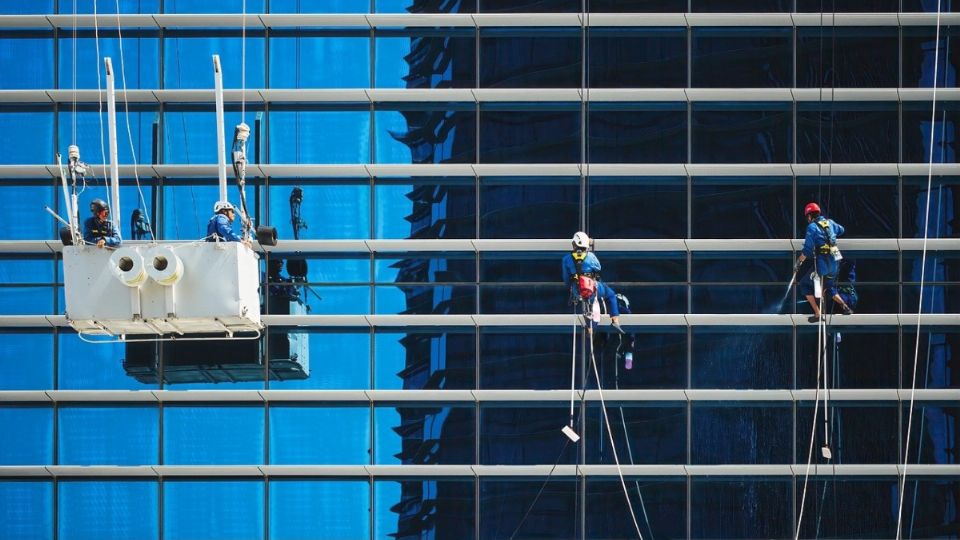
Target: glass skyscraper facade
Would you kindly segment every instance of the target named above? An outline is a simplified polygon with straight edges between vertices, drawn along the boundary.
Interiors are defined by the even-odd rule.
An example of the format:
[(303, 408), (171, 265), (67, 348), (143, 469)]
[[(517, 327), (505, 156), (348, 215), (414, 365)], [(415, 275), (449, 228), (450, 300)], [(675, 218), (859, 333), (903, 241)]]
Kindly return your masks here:
[[(956, 167), (960, 12), (943, 0), (940, 33), (934, 0), (23, 0), (0, 2), (0, 198), (6, 218), (0, 233), (0, 539), (383, 539), (636, 538), (617, 471), (595, 378), (570, 306), (559, 263), (577, 229), (594, 236), (605, 281), (630, 298), (631, 313), (620, 320), (634, 341), (632, 370), (610, 349), (608, 326), (596, 337), (597, 368), (627, 489), (643, 538), (791, 538), (895, 538), (903, 454), (910, 453), (902, 517), (903, 538), (960, 538), (960, 470), (957, 432), (960, 391), (960, 168)], [(267, 272), (271, 258), (304, 272), (299, 316), (265, 301), (266, 342), (252, 362), (230, 348), (151, 344), (149, 370), (131, 360), (140, 352), (123, 343), (89, 343), (66, 324), (59, 225), (42, 208), (63, 209), (55, 154), (76, 143), (92, 170), (80, 196), (81, 217), (92, 198), (104, 198), (103, 57), (110, 56), (117, 73), (122, 237), (133, 238), (128, 212), (140, 207), (161, 241), (202, 239), (218, 194), (212, 54), (223, 64), (227, 128), (243, 120), (252, 127), (246, 195), (256, 222), (278, 227), (280, 243), (263, 254), (263, 295), (290, 285)], [(846, 229), (839, 246), (857, 265), (858, 313), (829, 319), (827, 424), (811, 440), (818, 369), (817, 326), (806, 322), (809, 309), (793, 288), (781, 303), (806, 226), (801, 208), (813, 200)], [(293, 370), (270, 347), (298, 339), (310, 349)], [(573, 361), (575, 445), (559, 431), (568, 422)], [(833, 459), (818, 455), (827, 429)], [(917, 388), (911, 427), (910, 400), (915, 363)], [(929, 239), (924, 277), (920, 270), (925, 231)]]

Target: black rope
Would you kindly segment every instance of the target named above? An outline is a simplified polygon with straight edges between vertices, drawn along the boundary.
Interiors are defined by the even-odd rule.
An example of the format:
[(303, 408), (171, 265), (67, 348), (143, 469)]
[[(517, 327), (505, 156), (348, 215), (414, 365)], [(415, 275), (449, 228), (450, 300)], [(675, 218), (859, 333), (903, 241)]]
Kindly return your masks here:
[(510, 540), (513, 540), (538, 501), (563, 457), (565, 451), (570, 442), (571, 441), (567, 438), (554, 464), (540, 488), (536, 496), (514, 531), (510, 536)]

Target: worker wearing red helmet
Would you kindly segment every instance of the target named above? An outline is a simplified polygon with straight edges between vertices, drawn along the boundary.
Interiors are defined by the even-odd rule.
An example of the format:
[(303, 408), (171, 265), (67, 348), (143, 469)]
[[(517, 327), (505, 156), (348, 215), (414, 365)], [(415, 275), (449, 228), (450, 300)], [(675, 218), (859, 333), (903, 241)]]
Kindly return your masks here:
[(843, 235), (845, 230), (841, 225), (823, 215), (818, 204), (811, 202), (803, 210), (808, 223), (802, 252), (798, 259), (795, 267), (798, 272), (806, 259), (815, 259), (815, 264), (813, 270), (800, 279), (799, 287), (814, 311), (814, 315), (809, 318), (809, 322), (819, 322), (822, 315), (814, 291), (814, 276), (821, 278), (823, 294), (838, 304), (844, 314), (853, 314), (852, 310), (838, 293), (836, 282), (841, 255), (836, 245), (837, 237)]

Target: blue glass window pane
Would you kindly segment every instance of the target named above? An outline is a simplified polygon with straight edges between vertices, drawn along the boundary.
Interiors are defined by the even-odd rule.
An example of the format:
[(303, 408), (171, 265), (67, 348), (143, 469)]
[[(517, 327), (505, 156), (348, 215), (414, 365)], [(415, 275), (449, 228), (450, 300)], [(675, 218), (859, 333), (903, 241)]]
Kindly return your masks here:
[[(687, 348), (686, 329), (677, 327), (631, 327), (624, 325), (627, 335), (623, 340), (611, 333), (600, 333), (595, 339), (595, 353), (600, 366), (600, 375), (604, 388), (628, 389), (633, 388), (683, 388), (687, 386)], [(627, 370), (625, 355), (628, 351), (633, 354), (632, 366)]]
[(0, 481), (0, 537), (28, 540), (48, 540), (53, 538), (53, 496), (52, 481)]
[[(797, 177), (797, 198), (800, 205), (807, 201), (818, 201), (825, 215), (834, 219), (845, 227), (843, 238), (889, 238), (897, 236), (899, 229), (898, 217), (899, 201), (897, 177), (840, 177), (835, 176), (822, 178), (812, 177)], [(807, 224), (804, 218), (798, 215), (802, 221), (798, 224), (798, 238), (803, 238)]]
[[(288, 254), (276, 251), (271, 251), (270, 260), (280, 260), (285, 262), (285, 266), (281, 268), (280, 274), (282, 278), (289, 274), (291, 262), (298, 273), (301, 269), (297, 265), (305, 263), (307, 267), (306, 280), (307, 284), (342, 283), (361, 283), (366, 284), (371, 281), (371, 265), (369, 253), (312, 253), (304, 257), (303, 253)], [(312, 301), (317, 299), (309, 293), (307, 299)], [(261, 278), (267, 278), (264, 269)], [(320, 215), (312, 213), (308, 215)]]
[[(898, 0), (857, 0), (831, 1), (829, 5), (825, 5), (824, 0), (797, 0), (797, 12), (819, 12), (824, 10), (840, 12), (895, 12), (899, 10), (899, 4)], [(910, 3), (910, 0), (905, 0), (903, 11), (907, 11), (906, 4)]]
[[(262, 31), (247, 29), (246, 33), (246, 67), (244, 72), (240, 63), (244, 43), (238, 30), (168, 30), (164, 40), (164, 67), (163, 80), (164, 88), (175, 89), (212, 89), (214, 85), (213, 54), (220, 55), (223, 68), (223, 88), (264, 88), (265, 42)], [(218, 3), (215, 7), (203, 2), (197, 2), (203, 5), (202, 14), (217, 11), (226, 3)], [(262, 8), (256, 11), (248, 4), (247, 13), (262, 13)], [(241, 13), (239, 8), (231, 13)], [(166, 2), (167, 13), (171, 11)], [(227, 125), (233, 125), (228, 120)]]
[[(793, 511), (790, 480), (750, 479), (745, 480), (704, 478), (693, 478), (691, 490), (691, 530), (693, 538), (723, 538), (738, 539), (791, 536)], [(731, 512), (732, 507), (739, 510)]]
[(123, 406), (105, 407), (65, 406), (58, 409), (59, 421), (58, 428), (60, 465), (148, 465), (158, 463), (159, 415), (157, 407)]
[(452, 252), (443, 253), (413, 252), (403, 256), (391, 255), (377, 256), (375, 263), (375, 278), (378, 283), (471, 283), (475, 281), (476, 255), (471, 252), (456, 253)]
[(687, 10), (688, 0), (588, 0), (589, 11), (596, 13), (620, 13), (643, 12), (682, 12)]
[(793, 238), (793, 210), (792, 178), (786, 177), (762, 178), (694, 177), (692, 183), (692, 238)]
[[(521, 529), (517, 534), (526, 535), (535, 533), (546, 538), (576, 538), (579, 524), (577, 513), (569, 511), (577, 506), (578, 495), (578, 482), (565, 478), (555, 478), (545, 485), (541, 479), (526, 480), (500, 479), (482, 480), (480, 487), (480, 540), (491, 540), (507, 537), (516, 531), (523, 521)], [(533, 502), (542, 486), (543, 490), (534, 506)], [(524, 521), (524, 516), (529, 509), (529, 514)]]
[[(902, 462), (902, 453), (898, 450), (900, 443), (900, 418), (895, 404), (847, 402), (830, 401), (827, 419), (830, 435), (829, 446), (836, 462), (865, 464), (886, 463), (890, 464)], [(811, 433), (815, 434), (814, 451), (824, 446), (824, 411), (822, 403), (817, 413), (816, 426), (812, 426), (814, 403), (805, 401), (797, 406), (797, 418), (796, 435), (797, 439), (796, 464), (807, 461)], [(911, 463), (916, 463), (916, 454), (911, 454)], [(905, 435), (906, 414), (902, 418)], [(920, 426), (918, 421), (913, 428)]]
[(519, 13), (542, 12), (578, 12), (581, 8), (580, 0), (479, 0), (480, 8), (480, 13), (495, 13), (514, 12)]
[[(0, 35), (0, 69), (5, 73), (17, 75), (4, 77), (0, 81), (0, 89), (6, 90), (15, 89), (48, 89), (53, 88), (53, 34), (49, 32), (36, 31), (20, 32), (2, 31)], [(7, 13), (10, 8), (0, 8), (0, 13)], [(29, 61), (23, 60), (29, 57)]]
[(414, 163), (419, 164), (442, 163), (474, 163), (476, 143), (476, 113), (474, 104), (449, 104), (431, 107), (421, 105), (393, 106), (378, 105), (373, 119), (376, 127), (375, 139), (377, 143), (375, 158), (377, 163)]
[(376, 378), (374, 384), (376, 389), (471, 389), (475, 387), (475, 332), (471, 329), (438, 329), (421, 332), (413, 330), (405, 331), (377, 331), (375, 349)]
[[(634, 88), (685, 87), (687, 79), (687, 34), (684, 28), (597, 28), (591, 27), (588, 35), (589, 83), (591, 88)], [(619, 13), (627, 11), (645, 11), (644, 7), (654, 2), (640, 0), (635, 7), (621, 1), (614, 6), (605, 6), (607, 10)], [(594, 5), (601, 2), (591, 0), (593, 12), (599, 11)], [(672, 11), (685, 11), (685, 1), (683, 7)], [(664, 5), (671, 0), (663, 0)]]
[[(783, 285), (768, 285), (741, 284), (737, 285), (715, 285), (693, 286), (691, 290), (691, 313), (735, 313), (774, 314), (787, 311), (782, 310), (789, 307), (781, 304), (780, 300), (784, 291)], [(788, 269), (783, 275), (790, 274)]]
[[(792, 86), (793, 74), (793, 28), (694, 28), (692, 35), (692, 87), (772, 87), (779, 88)], [(758, 2), (760, 4), (773, 6), (774, 2)]]
[[(903, 64), (902, 87), (932, 87), (934, 80), (934, 57), (938, 56), (937, 77), (937, 88), (956, 87), (957, 54), (960, 50), (960, 42), (956, 39), (958, 31), (951, 27), (941, 27), (940, 32), (939, 55), (936, 54), (937, 46), (935, 39), (936, 27), (918, 27), (904, 26), (902, 30), (902, 60)], [(908, 11), (908, 1), (904, 1), (903, 11)], [(946, 12), (947, 5), (941, 5)], [(936, 2), (932, 2), (934, 9)]]
[(320, 301), (311, 301), (311, 314), (318, 315), (362, 315), (372, 313), (371, 304), (371, 287), (365, 286), (317, 286), (311, 288), (324, 300)]
[[(879, 538), (896, 535), (899, 494), (897, 477), (862, 478), (854, 477), (832, 476), (828, 478), (811, 477), (807, 488), (806, 509), (817, 508), (815, 519), (803, 518), (799, 533), (803, 537), (817, 536), (835, 538)], [(917, 538), (924, 535), (923, 530), (937, 529), (935, 527), (921, 529), (941, 522), (935, 520), (943, 517), (937, 504), (932, 501), (940, 498), (944, 489), (953, 489), (949, 482), (927, 481), (914, 482), (912, 478), (907, 484), (902, 516), (903, 536)], [(803, 483), (798, 483), (795, 495), (798, 506), (803, 495)], [(933, 504), (934, 509), (927, 513), (919, 504)], [(953, 503), (944, 503), (943, 509), (950, 507)]]
[(580, 114), (578, 110), (567, 107), (562, 110), (524, 110), (512, 109), (500, 104), (482, 105), (480, 115), (481, 129), (479, 163), (578, 163), (580, 159)]
[(476, 313), (476, 289), (475, 285), (453, 286), (396, 285), (398, 286), (376, 286), (375, 314), (469, 314)]
[(929, 227), (925, 227), (928, 191), (927, 192), (928, 177), (902, 177), (903, 203), (902, 233), (904, 238), (923, 238), (925, 228), (928, 238), (949, 237), (956, 234), (959, 225), (955, 218), (960, 207), (957, 203), (957, 194), (960, 194), (960, 179), (953, 177), (931, 177)]
[[(905, 12), (937, 12), (937, 2), (929, 0), (902, 0), (900, 9)], [(952, 3), (945, 3), (941, 2), (940, 10), (943, 12), (956, 12), (960, 6), (960, 5), (952, 5)]]
[(861, 88), (898, 86), (898, 27), (831, 27), (826, 22), (824, 27), (797, 27), (797, 87), (852, 87)]
[(694, 103), (692, 118), (692, 163), (781, 163), (790, 162), (792, 157), (791, 103), (728, 104), (716, 103)]
[[(368, 31), (319, 32), (299, 29), (296, 33), (281, 29), (271, 33), (270, 42), (270, 88), (370, 88), (370, 39)], [(277, 12), (271, 5), (271, 11)]]
[[(831, 371), (829, 379), (832, 388), (896, 388), (898, 384), (899, 342), (896, 329), (879, 326), (858, 328), (843, 328), (828, 334), (827, 344), (828, 364)], [(808, 327), (802, 326), (797, 328), (797, 364), (798, 388), (815, 388), (818, 357), (817, 352), (817, 334), (814, 326)], [(835, 342), (836, 335), (840, 335), (840, 342)], [(857, 361), (868, 357), (869, 362)]]
[(683, 238), (687, 236), (687, 193), (686, 178), (670, 178), (590, 177), (588, 187), (589, 206), (588, 210), (589, 230), (593, 236), (603, 238)]
[(269, 116), (269, 135), (273, 141), (284, 140), (284, 144), (270, 144), (269, 157), (271, 163), (288, 164), (365, 164), (370, 162), (371, 149), (370, 140), (370, 114), (368, 110), (355, 109), (351, 110), (303, 111), (278, 110), (274, 107)]
[(269, 520), (269, 536), (271, 540), (297, 540), (314, 537), (320, 529), (324, 538), (331, 540), (350, 540), (370, 537), (370, 487), (367, 481), (315, 481), (271, 480), (269, 486), (270, 511)]
[(164, 483), (163, 504), (163, 540), (192, 540), (198, 538), (214, 540), (262, 539), (264, 535), (264, 485), (262, 480), (201, 481), (168, 480)]
[[(644, 538), (686, 538), (686, 517), (687, 499), (685, 482), (676, 480), (645, 477), (632, 479), (628, 477), (626, 481), (631, 503)], [(636, 535), (621, 483), (616, 479), (606, 479), (588, 478), (586, 485), (586, 520), (587, 538), (594, 540), (613, 540), (632, 537)]]
[(733, 464), (792, 464), (793, 410), (791, 404), (782, 402), (769, 403), (753, 402), (742, 404), (732, 404), (724, 402), (694, 402), (691, 411), (691, 432), (696, 434), (691, 441), (691, 464), (710, 465)]
[(49, 287), (0, 287), (0, 315), (36, 315), (49, 314), (53, 312), (53, 289)]
[[(37, 214), (33, 205), (9, 205), (7, 224), (0, 233), (0, 240), (27, 240), (50, 239), (55, 238), (55, 232), (61, 224), (52, 218), (48, 221)], [(5, 200), (27, 200), (45, 203), (62, 215), (68, 215), (64, 209), (55, 204), (57, 196), (51, 181), (41, 183), (0, 186), (0, 196)], [(45, 157), (34, 163), (46, 163), (49, 157)], [(0, 114), (0, 122), (4, 115)], [(0, 138), (4, 133), (0, 131)]]
[(375, 463), (399, 465), (458, 464), (471, 464), (475, 462), (475, 409), (471, 406), (445, 406), (438, 404), (427, 407), (410, 406), (398, 407), (376, 407), (375, 412)]
[(589, 110), (588, 125), (589, 141), (587, 158), (590, 163), (685, 163), (687, 159), (687, 104), (671, 103), (649, 105), (621, 103), (592, 103)]
[(922, 328), (919, 336), (920, 342), (919, 347), (916, 346), (917, 333), (915, 328), (908, 332), (904, 332), (902, 342), (903, 371), (901, 378), (905, 385), (910, 385), (913, 379), (914, 356), (916, 355), (917, 366), (916, 381), (917, 388), (957, 388), (960, 383), (953, 374), (951, 359), (960, 354), (960, 334), (948, 327), (941, 328), (933, 327)]
[(370, 336), (368, 330), (358, 331), (343, 331), (332, 329), (328, 331), (303, 333), (308, 343), (310, 376), (303, 380), (269, 381), (270, 388), (295, 389), (370, 389)]
[(50, 258), (43, 256), (30, 256), (0, 255), (0, 283), (6, 284), (19, 283), (50, 283), (54, 281), (53, 272), (55, 267)]
[(48, 14), (53, 12), (53, 0), (33, 0), (29, 2), (20, 2), (9, 5), (0, 6), (0, 13), (5, 14)]
[[(117, 6), (117, 2), (113, 2), (100, 0), (76, 0), (76, 2), (59, 2), (59, 12), (63, 14), (73, 13), (75, 9), (78, 14), (84, 13), (91, 14), (96, 10), (101, 15), (105, 14), (116, 13)], [(122, 14), (149, 14), (159, 12), (159, 4), (160, 0), (119, 0), (119, 12)], [(126, 29), (124, 36), (126, 39)], [(179, 0), (172, 0), (175, 2)]]
[(370, 239), (370, 188), (368, 180), (328, 179), (304, 179), (295, 183), (287, 181), (272, 182), (269, 191), (270, 198), (269, 207), (270, 225), (277, 227), (279, 239), (294, 239), (289, 202), (293, 187), (300, 187), (302, 191), (301, 215), (306, 227), (299, 230), (299, 239)]
[(793, 341), (790, 327), (781, 328), (777, 327), (693, 327), (692, 332), (692, 388), (784, 389), (792, 387)]
[[(316, 464), (344, 465), (370, 463), (370, 412), (368, 407), (298, 407), (282, 405), (275, 405), (270, 408), (270, 463), (283, 465)], [(331, 433), (336, 433), (336, 437), (331, 437)]]
[[(200, 240), (207, 236), (207, 226), (213, 214), (212, 207), (219, 197), (216, 180), (176, 179), (167, 179), (163, 188), (164, 202), (162, 220), (155, 229), (162, 232), (162, 239)], [(245, 189), (245, 196), (248, 202), (248, 211), (254, 212), (255, 191), (261, 188), (249, 180)], [(228, 191), (228, 197), (234, 204), (239, 205), (239, 197), (233, 186)], [(238, 235), (241, 231), (241, 225), (238, 218), (232, 224), (232, 228)]]
[(456, 29), (431, 29), (397, 32), (378, 30), (375, 39), (376, 63), (375, 84), (377, 88), (469, 88), (476, 86), (476, 42), (474, 29), (460, 28)]
[(713, 252), (700, 251), (691, 253), (691, 281), (700, 283), (747, 282), (782, 282), (784, 275), (790, 274), (794, 260), (789, 253), (779, 252), (745, 252), (734, 255), (727, 252)]
[(301, 0), (270, 0), (269, 5), (269, 9), (271, 13), (364, 13), (370, 10), (370, 0), (326, 0), (322, 2), (304, 2)]
[[(95, 40), (93, 32), (87, 31), (78, 32), (76, 40), (76, 54), (74, 54), (74, 39), (72, 31), (60, 34), (58, 53), (59, 89), (95, 89), (99, 87), (105, 89), (107, 84), (103, 57), (111, 57), (115, 70), (115, 87), (122, 91), (124, 83), (128, 89), (150, 89), (159, 87), (159, 40), (155, 31), (144, 31), (128, 29), (123, 30), (123, 61), (121, 65), (120, 43), (115, 29), (101, 30), (99, 42)], [(123, 110), (123, 95), (117, 97), (118, 111)], [(76, 62), (76, 82), (72, 79)], [(108, 2), (111, 11), (113, 11), (113, 2)], [(96, 55), (99, 44), (99, 57)], [(98, 69), (100, 73), (98, 82)]]
[(475, 178), (458, 178), (412, 178), (408, 180), (378, 180), (375, 189), (375, 230), (376, 238), (392, 239), (415, 238), (476, 238), (476, 205), (477, 201)]
[(262, 407), (244, 406), (225, 407), (221, 406), (166, 406), (163, 412), (164, 440), (163, 463), (188, 465), (201, 464), (263, 464), (263, 445), (264, 415)]
[(420, 13), (472, 13), (476, 12), (476, 0), (456, 0), (449, 2), (425, 4), (417, 0), (375, 0), (375, 10), (379, 13), (405, 13), (409, 12)]
[(582, 79), (581, 68), (581, 33), (579, 28), (520, 28), (500, 29), (482, 28), (480, 38), (480, 59), (479, 86), (485, 88), (576, 88), (581, 86)]
[(433, 480), (377, 481), (374, 485), (374, 537), (378, 540), (389, 540), (406, 534), (422, 538), (473, 540), (476, 520), (475, 511), (475, 481), (471, 478), (459, 480)]
[(503, 330), (486, 327), (480, 332), (480, 389), (555, 389), (570, 388), (570, 372), (571, 336), (569, 328), (559, 332), (547, 329), (526, 328), (520, 331)]
[[(560, 281), (560, 264), (566, 252), (497, 252), (485, 251), (479, 254), (481, 258), (480, 269), (481, 282), (490, 283), (505, 282), (522, 283), (526, 282), (535, 283), (541, 283), (545, 281)], [(602, 260), (606, 263), (607, 257)]]
[(25, 333), (6, 333), (0, 334), (0, 339), (4, 344), (4, 353), (0, 355), (0, 389), (7, 390), (36, 390), (49, 389), (53, 387), (53, 334), (48, 332)]
[[(956, 434), (956, 429), (953, 424), (953, 420), (959, 412), (953, 403), (927, 402), (915, 402), (913, 412), (913, 424), (909, 439), (910, 441), (909, 455), (912, 463), (935, 464), (955, 464), (957, 460), (952, 450), (952, 442)], [(904, 406), (902, 413), (903, 420), (900, 429), (906, 439), (906, 425), (910, 412), (909, 406)], [(895, 449), (897, 444), (890, 444), (890, 449)]]
[(164, 13), (198, 13), (202, 14), (213, 13), (240, 13), (245, 7), (247, 13), (261, 13), (265, 12), (264, 4), (266, 0), (225, 0), (214, 5), (210, 5), (206, 0), (164, 0)]
[(0, 153), (0, 164), (41, 164), (53, 162), (53, 124), (54, 117), (51, 106), (37, 105), (5, 105), (0, 106), (0, 147), (4, 148), (4, 152)]
[[(927, 163), (932, 159), (934, 163), (957, 163), (957, 124), (960, 119), (960, 109), (952, 103), (936, 102), (935, 120), (932, 125), (930, 121), (934, 118), (930, 103), (905, 103), (902, 107), (902, 161), (906, 163)], [(931, 157), (931, 125), (933, 133), (933, 153)]]
[(856, 103), (810, 103), (798, 103), (797, 122), (797, 161), (803, 163), (892, 163), (898, 161), (898, 117), (896, 104), (884, 102)]
[(0, 464), (7, 466), (12, 465), (48, 465), (53, 464), (53, 418), (52, 409), (48, 407), (28, 406), (5, 406), (0, 408), (0, 432), (4, 433), (5, 444), (0, 445)]
[(691, 0), (691, 11), (696, 12), (787, 12), (791, 11), (793, 2), (790, 0), (752, 0), (748, 1), (740, 0)]
[[(80, 148), (82, 160), (91, 165), (88, 169), (87, 183), (95, 185), (104, 185), (104, 180), (109, 174), (108, 168), (99, 164), (109, 163), (109, 150), (107, 108), (103, 107), (102, 118), (98, 118), (96, 106), (80, 105), (75, 115), (69, 107), (62, 108), (58, 116), (58, 135), (65, 163), (67, 159), (66, 150), (68, 144), (75, 144)], [(158, 118), (158, 111), (152, 106), (131, 104), (129, 117), (130, 131), (128, 138), (127, 127), (128, 116), (122, 103), (117, 103), (117, 133), (118, 163), (133, 165), (135, 156), (137, 163), (148, 164), (153, 160), (153, 127)], [(80, 214), (82, 220), (87, 217), (83, 207)]]
[(58, 538), (65, 540), (101, 540), (137, 538), (157, 538), (159, 531), (159, 490), (156, 481), (64, 481), (59, 483)]
[(75, 333), (59, 333), (58, 389), (108, 389), (112, 390), (127, 389), (131, 390), (157, 388), (156, 384), (142, 384), (124, 371), (123, 360), (127, 355), (125, 347), (118, 343), (89, 343), (81, 340)]
[(572, 235), (571, 228), (578, 222), (580, 195), (579, 178), (554, 177), (550, 178), (501, 178), (485, 177), (481, 179), (480, 196), (480, 207), (481, 213), (480, 238), (563, 238)]
[(526, 404), (488, 405), (484, 404), (481, 409), (480, 465), (527, 465), (553, 463), (558, 461), (563, 464), (576, 463), (578, 452), (574, 445), (566, 444), (566, 439), (558, 435), (559, 428), (568, 420), (569, 414), (567, 409), (562, 406), (556, 407), (532, 407)]
[[(167, 106), (163, 118), (164, 127), (163, 158), (165, 163), (185, 164), (189, 165), (217, 163), (217, 134), (215, 108), (212, 104), (192, 105), (179, 105), (173, 104)], [(244, 120), (255, 128), (254, 116), (258, 113), (248, 103), (245, 119), (239, 109), (232, 106), (225, 110), (224, 121), (228, 129)], [(254, 150), (260, 142), (259, 132), (252, 128), (248, 144), (248, 152), (251, 163), (255, 154)]]
[[(687, 408), (685, 404), (645, 403), (641, 406), (606, 401), (607, 413), (616, 443), (617, 456), (621, 464), (681, 464), (687, 462)], [(616, 463), (609, 444), (609, 437), (601, 406), (591, 404), (586, 410), (586, 438), (596, 442), (587, 446), (587, 463), (612, 465)], [(701, 437), (699, 433), (694, 438), (694, 442)], [(604, 368), (613, 367), (605, 364)], [(627, 434), (625, 439), (624, 428)]]
[(558, 281), (556, 284), (544, 285), (489, 285), (481, 286), (480, 313), (487, 314), (570, 313), (572, 308), (567, 303), (569, 296), (568, 288)]

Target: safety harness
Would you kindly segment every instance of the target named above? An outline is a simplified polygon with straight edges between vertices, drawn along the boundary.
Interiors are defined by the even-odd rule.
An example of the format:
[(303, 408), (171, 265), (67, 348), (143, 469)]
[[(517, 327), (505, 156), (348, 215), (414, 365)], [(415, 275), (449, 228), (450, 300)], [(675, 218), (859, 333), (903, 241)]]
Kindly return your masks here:
[(818, 254), (829, 255), (834, 255), (839, 252), (839, 251), (836, 245), (836, 236), (833, 232), (830, 226), (829, 220), (824, 217), (820, 217), (815, 222), (819, 228), (823, 231), (825, 238), (825, 243), (817, 248)]
[(571, 254), (576, 270), (576, 274), (572, 277), (578, 288), (580, 297), (585, 300), (595, 296), (597, 289), (597, 284), (595, 278), (599, 278), (599, 274), (584, 272), (582, 268), (584, 262), (587, 255), (587, 250), (581, 251), (573, 251)]

